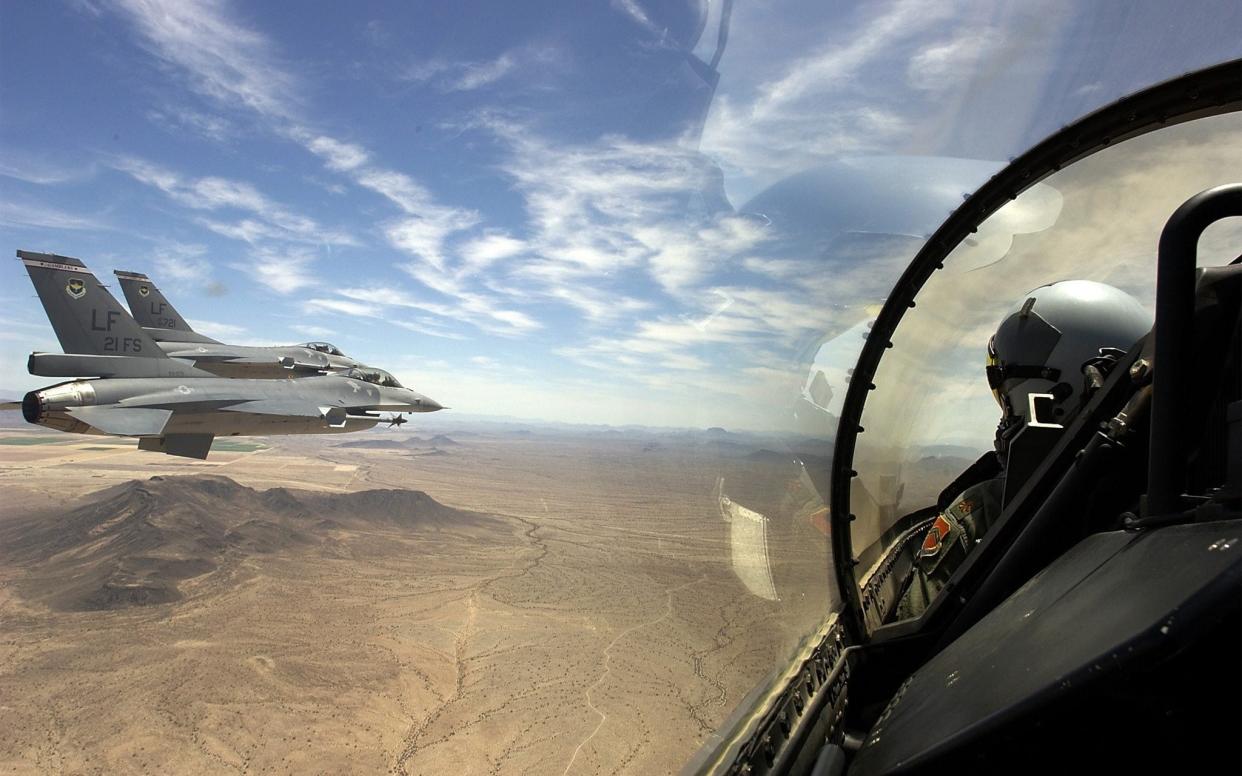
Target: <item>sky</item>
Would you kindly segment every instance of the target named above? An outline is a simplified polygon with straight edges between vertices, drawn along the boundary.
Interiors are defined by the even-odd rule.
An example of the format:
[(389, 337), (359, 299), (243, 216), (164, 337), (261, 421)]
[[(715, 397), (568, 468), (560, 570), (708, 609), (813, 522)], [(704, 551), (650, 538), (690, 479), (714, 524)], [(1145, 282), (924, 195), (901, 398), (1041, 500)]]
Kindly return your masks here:
[[(819, 345), (866, 321), (926, 235), (969, 193), (1009, 159), (1071, 120), (1155, 81), (1239, 55), (1242, 21), (1237, 3), (1071, 2), (735, 2), (724, 48), (718, 51), (720, 4), (664, 2), (236, 3), (219, 0), (80, 1), (0, 4), (0, 245), (79, 257), (107, 284), (113, 269), (146, 272), (199, 331), (234, 344), (283, 344), (324, 339), (459, 412), (570, 422), (825, 432), (830, 424), (798, 409)], [(18, 261), (0, 270), (0, 388), (16, 393), (49, 383), (24, 371), (28, 352), (60, 350)]]

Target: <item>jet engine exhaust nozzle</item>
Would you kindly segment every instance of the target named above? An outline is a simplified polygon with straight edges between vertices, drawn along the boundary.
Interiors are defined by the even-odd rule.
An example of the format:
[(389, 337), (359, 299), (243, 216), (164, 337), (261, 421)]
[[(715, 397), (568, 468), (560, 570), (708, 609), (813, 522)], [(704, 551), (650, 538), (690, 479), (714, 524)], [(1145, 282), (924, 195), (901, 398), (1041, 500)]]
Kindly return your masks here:
[(46, 426), (74, 433), (86, 433), (87, 425), (69, 414), (67, 410), (77, 407), (90, 406), (96, 404), (96, 394), (94, 386), (85, 381), (74, 381), (27, 393), (23, 398), (22, 411), (24, 419), (29, 423)]
[(38, 424), (46, 415), (45, 407), (40, 399), (39, 392), (32, 391), (25, 394), (22, 401), (22, 414), (24, 419), (29, 423), (34, 424)]

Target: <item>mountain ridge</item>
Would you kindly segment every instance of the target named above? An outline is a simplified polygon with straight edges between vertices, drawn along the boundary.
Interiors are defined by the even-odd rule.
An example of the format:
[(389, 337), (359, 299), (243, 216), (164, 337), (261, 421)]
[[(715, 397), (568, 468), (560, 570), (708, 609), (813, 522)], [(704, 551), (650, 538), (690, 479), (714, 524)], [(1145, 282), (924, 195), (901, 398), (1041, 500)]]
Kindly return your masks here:
[(5, 521), (0, 527), (0, 558), (31, 571), (21, 588), (24, 597), (60, 611), (91, 611), (176, 602), (182, 598), (181, 582), (220, 570), (247, 558), (322, 549), (332, 555), (331, 546), (352, 534), (370, 534), (492, 530), (501, 522), (495, 517), (448, 507), (421, 491), (386, 488), (337, 494), (278, 487), (259, 491), (219, 475), (187, 475), (128, 481), (89, 495), (83, 503), (58, 516), (37, 515)]

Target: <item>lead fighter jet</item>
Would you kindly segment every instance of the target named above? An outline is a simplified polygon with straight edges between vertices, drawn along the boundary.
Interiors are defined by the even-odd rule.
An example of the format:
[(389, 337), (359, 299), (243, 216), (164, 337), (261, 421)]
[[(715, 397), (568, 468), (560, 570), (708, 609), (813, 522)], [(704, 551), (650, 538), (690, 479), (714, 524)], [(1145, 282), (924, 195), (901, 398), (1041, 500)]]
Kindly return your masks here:
[(125, 378), (70, 381), (27, 393), (20, 405), (26, 421), (72, 433), (137, 437), (140, 449), (205, 460), (215, 436), (338, 433), (366, 430), (385, 419), (378, 412), (433, 412), (443, 408), (438, 402), (403, 386), (390, 374), (380, 369), (358, 368), (342, 373), (285, 381), (205, 377), (183, 378)]
[[(294, 346), (252, 347), (228, 345), (194, 331), (147, 275), (134, 272), (114, 270), (132, 315), (168, 355), (201, 361), (234, 354), (249, 359), (270, 354), (287, 369), (297, 370), (298, 366), (305, 365), (317, 371), (342, 371), (363, 365), (327, 342), (309, 342)], [(223, 376), (266, 376), (252, 373), (252, 364), (217, 360), (218, 367), (212, 371), (238, 372)]]

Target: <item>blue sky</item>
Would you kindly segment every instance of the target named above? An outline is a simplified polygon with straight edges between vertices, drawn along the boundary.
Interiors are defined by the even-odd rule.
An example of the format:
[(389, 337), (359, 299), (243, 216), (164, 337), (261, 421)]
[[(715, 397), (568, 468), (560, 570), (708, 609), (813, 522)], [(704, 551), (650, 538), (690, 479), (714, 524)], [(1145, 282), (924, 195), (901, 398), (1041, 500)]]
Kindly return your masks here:
[[(622, 0), (566, 3), (258, 3), (85, 1), (0, 5), (0, 240), (5, 246), (77, 256), (104, 279), (116, 268), (148, 272), (202, 331), (238, 344), (281, 344), (323, 338), (460, 411), (595, 423), (790, 429), (805, 426), (793, 414), (816, 345), (866, 318), (927, 231), (990, 170), (1072, 119), (1150, 82), (1239, 54), (1237, 4), (1071, 3), (892, 2), (859, 4), (736, 2), (714, 94), (688, 53), (710, 62), (716, 46), (715, 7), (699, 32), (699, 5)], [(12, 260), (3, 270), (0, 388), (22, 391), (48, 382), (24, 373), (27, 352), (59, 349), (19, 264)], [(783, 223), (779, 196), (762, 215), (746, 205), (768, 187), (820, 169), (822, 203)]]

